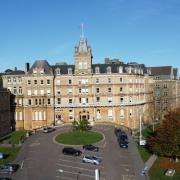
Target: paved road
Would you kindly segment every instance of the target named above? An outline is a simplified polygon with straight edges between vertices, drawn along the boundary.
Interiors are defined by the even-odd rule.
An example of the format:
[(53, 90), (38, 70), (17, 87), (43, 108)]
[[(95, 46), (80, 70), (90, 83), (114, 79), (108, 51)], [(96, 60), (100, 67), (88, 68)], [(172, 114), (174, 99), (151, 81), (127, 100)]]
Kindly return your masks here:
[(92, 129), (102, 132), (105, 136), (105, 140), (99, 143), (100, 149), (99, 153), (83, 151), (83, 154), (92, 154), (102, 158), (102, 163), (98, 166), (86, 163), (82, 163), (82, 157), (76, 157), (66, 156), (62, 154), (63, 145), (60, 145), (53, 142), (53, 137), (60, 132), (66, 131), (70, 128), (68, 126), (59, 128), (54, 132), (48, 134), (44, 134), (41, 132), (35, 133), (37, 134), (31, 136), (24, 144), (18, 157), (16, 161), (22, 166), (17, 172), (12, 175), (12, 180), (94, 180), (94, 172), (97, 167), (100, 171), (100, 180), (146, 180), (145, 176), (141, 176), (140, 173), (143, 167), (143, 163), (142, 162), (137, 154), (136, 149), (134, 144), (130, 137), (129, 149), (123, 149), (119, 147), (116, 137), (114, 134), (114, 129), (112, 126), (108, 126), (98, 125)]

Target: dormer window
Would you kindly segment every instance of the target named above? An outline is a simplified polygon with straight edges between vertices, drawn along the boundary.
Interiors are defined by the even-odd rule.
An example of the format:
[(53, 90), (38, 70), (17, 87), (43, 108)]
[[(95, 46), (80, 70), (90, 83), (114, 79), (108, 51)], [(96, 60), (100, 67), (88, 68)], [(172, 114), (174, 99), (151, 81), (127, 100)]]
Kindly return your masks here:
[(56, 75), (60, 75), (60, 68), (57, 68), (56, 71)]
[(95, 74), (99, 74), (100, 73), (99, 68), (100, 67), (95, 67)]
[(37, 74), (37, 70), (33, 69), (33, 74)]
[(72, 74), (72, 68), (68, 68), (68, 74)]
[(41, 71), (40, 69), (40, 74), (43, 75), (44, 73), (44, 69), (42, 69)]
[(107, 74), (111, 74), (111, 67), (109, 67), (111, 66), (107, 67)]
[(119, 68), (119, 73), (123, 73), (123, 67), (121, 65)]

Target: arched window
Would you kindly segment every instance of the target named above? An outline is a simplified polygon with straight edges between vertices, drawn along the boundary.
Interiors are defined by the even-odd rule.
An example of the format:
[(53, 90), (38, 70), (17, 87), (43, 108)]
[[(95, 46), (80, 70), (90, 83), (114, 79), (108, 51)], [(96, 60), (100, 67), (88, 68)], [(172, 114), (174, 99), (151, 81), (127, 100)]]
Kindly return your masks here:
[(111, 67), (109, 65), (107, 68), (107, 74), (111, 74)]
[(100, 67), (95, 67), (95, 74), (99, 74), (100, 73), (99, 68)]
[(96, 118), (99, 119), (101, 118), (100, 110), (98, 109), (97, 108), (96, 114)]

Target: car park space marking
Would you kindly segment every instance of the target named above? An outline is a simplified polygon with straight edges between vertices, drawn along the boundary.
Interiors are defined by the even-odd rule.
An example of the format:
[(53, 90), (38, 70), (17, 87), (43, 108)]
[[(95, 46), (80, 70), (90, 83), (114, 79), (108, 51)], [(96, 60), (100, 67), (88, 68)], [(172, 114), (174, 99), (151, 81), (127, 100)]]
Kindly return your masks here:
[[(94, 167), (92, 166), (104, 169), (104, 167), (100, 165), (97, 166), (89, 163), (77, 162), (67, 160), (61, 159), (58, 160), (62, 161), (69, 162), (77, 164), (86, 165), (92, 165), (90, 166)], [(57, 164), (58, 164), (58, 163), (57, 162)]]
[(22, 169), (24, 164), (24, 159), (21, 164), (20, 169)]
[[(57, 163), (57, 165), (65, 167), (68, 167), (76, 169), (81, 169), (85, 171), (94, 172), (96, 168), (94, 170), (90, 169), (88, 169), (81, 167), (77, 167), (76, 165), (76, 167), (62, 164)], [(103, 172), (101, 172), (101, 174), (106, 174)], [(87, 164), (88, 164), (88, 163), (87, 162)], [(99, 167), (99, 166), (98, 165), (98, 167)]]
[(73, 180), (74, 180), (74, 179), (62, 176), (56, 176), (56, 178), (62, 179)]

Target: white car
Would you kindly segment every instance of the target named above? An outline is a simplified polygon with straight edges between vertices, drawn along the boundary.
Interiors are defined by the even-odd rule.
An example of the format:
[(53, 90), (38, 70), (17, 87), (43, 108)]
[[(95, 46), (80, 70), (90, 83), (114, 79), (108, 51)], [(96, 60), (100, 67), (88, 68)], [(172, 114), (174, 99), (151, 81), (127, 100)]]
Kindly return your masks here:
[(97, 165), (99, 165), (101, 161), (101, 159), (100, 159), (95, 156), (84, 156), (82, 161), (85, 163), (86, 162), (87, 163), (91, 163)]

